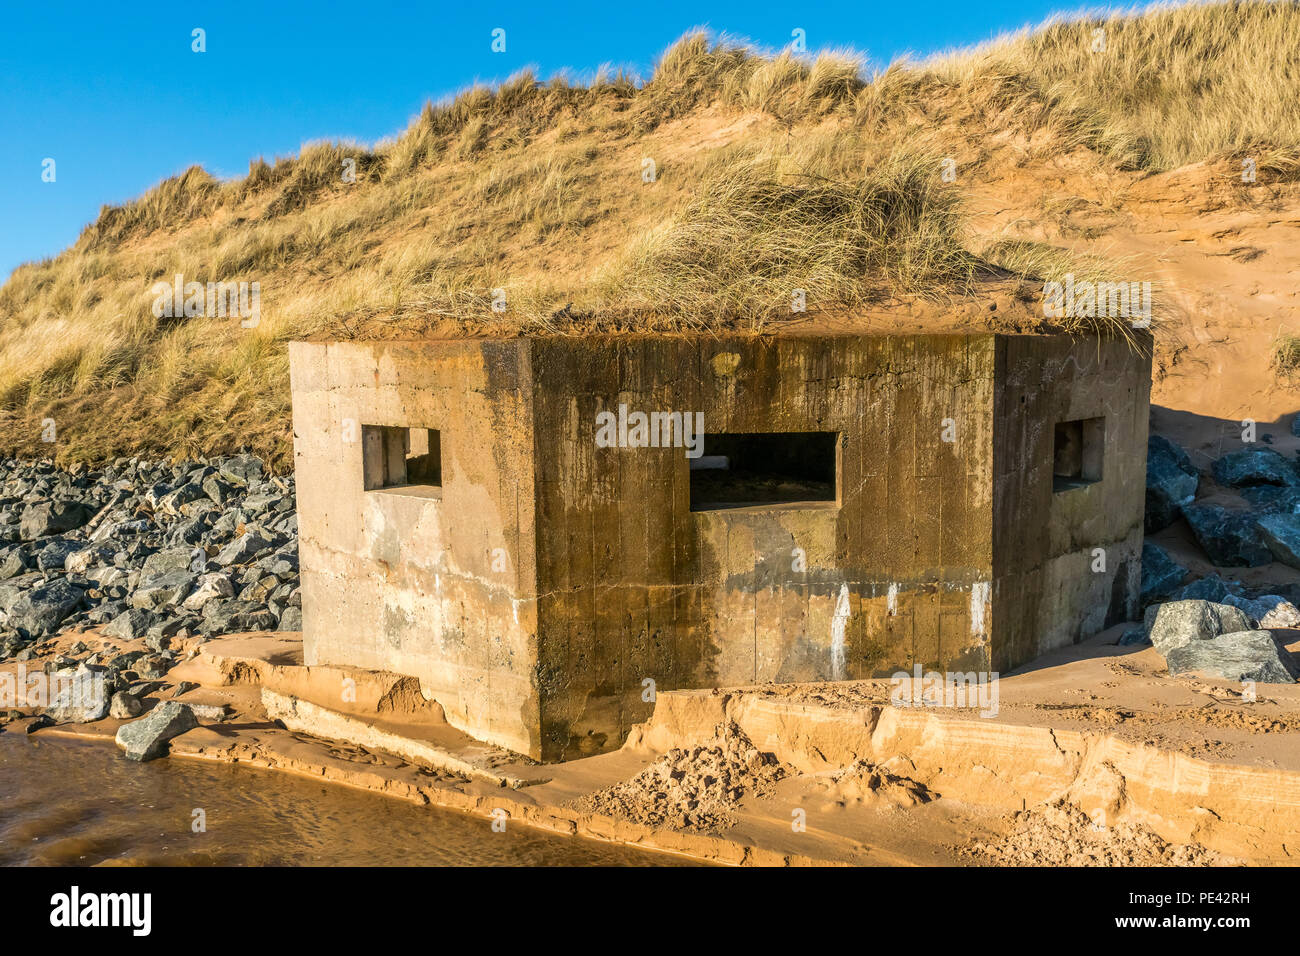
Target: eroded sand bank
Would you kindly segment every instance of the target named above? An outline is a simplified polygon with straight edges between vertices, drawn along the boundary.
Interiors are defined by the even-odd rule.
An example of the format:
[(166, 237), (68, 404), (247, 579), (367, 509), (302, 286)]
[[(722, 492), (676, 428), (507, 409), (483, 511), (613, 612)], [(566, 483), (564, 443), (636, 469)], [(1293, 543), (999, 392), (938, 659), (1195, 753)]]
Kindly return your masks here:
[[(297, 635), (253, 634), (179, 645), (185, 660), (149, 691), (146, 702), (177, 698), (225, 711), (172, 741), (171, 757), (236, 762), (284, 771), (492, 819), (727, 864), (974, 865), (1058, 864), (1189, 865), (1291, 862), (1300, 835), (1300, 686), (1263, 686), (1253, 702), (1229, 682), (1169, 677), (1154, 650), (1114, 646), (1116, 629), (1000, 680), (995, 713), (973, 707), (899, 707), (891, 704), (888, 680), (661, 693), (654, 716), (617, 752), (558, 765), (540, 765), (470, 739), (442, 721), (440, 711), (403, 677), (303, 666)], [(47, 642), (29, 672), (81, 640), (91, 648), (133, 648), (86, 631)], [(92, 724), (67, 724), (35, 731), (111, 741), (121, 721), (106, 719)], [(26, 719), (10, 719), (5, 729), (22, 733)]]

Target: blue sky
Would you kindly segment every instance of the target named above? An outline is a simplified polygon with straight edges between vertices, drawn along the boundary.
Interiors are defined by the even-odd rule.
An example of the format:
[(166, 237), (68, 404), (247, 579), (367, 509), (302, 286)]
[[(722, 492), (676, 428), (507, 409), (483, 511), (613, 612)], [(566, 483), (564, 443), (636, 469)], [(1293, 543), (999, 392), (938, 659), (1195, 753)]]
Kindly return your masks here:
[[(809, 50), (850, 45), (880, 64), (906, 52), (920, 55), (974, 43), (1043, 19), (1063, 6), (1039, 0), (1005, 0), (994, 7), (957, 0), (796, 4), (754, 0), (655, 0), (651, 2), (487, 3), (282, 2), (120, 4), (120, 2), (8, 4), (0, 29), (0, 281), (22, 262), (55, 254), (71, 243), (104, 203), (121, 203), (194, 163), (219, 176), (243, 175), (252, 157), (286, 155), (315, 138), (350, 138), (371, 142), (400, 131), (427, 100), (440, 98), (476, 81), (497, 82), (523, 67), (534, 66), (544, 78), (566, 66), (579, 79), (605, 62), (648, 75), (655, 58), (675, 39), (692, 26), (707, 26), (774, 49), (789, 45), (793, 29), (803, 29)], [(206, 53), (191, 52), (193, 28), (206, 30)], [(491, 51), (493, 29), (506, 30), (506, 52)], [(55, 182), (42, 182), (44, 159), (55, 159)]]

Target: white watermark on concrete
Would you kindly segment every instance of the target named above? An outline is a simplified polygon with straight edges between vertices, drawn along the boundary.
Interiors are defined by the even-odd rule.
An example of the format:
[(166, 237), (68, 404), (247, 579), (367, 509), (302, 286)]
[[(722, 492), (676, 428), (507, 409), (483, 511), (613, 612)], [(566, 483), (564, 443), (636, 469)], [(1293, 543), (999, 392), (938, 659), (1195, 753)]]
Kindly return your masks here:
[(628, 411), (628, 405), (620, 403), (616, 414), (609, 410), (598, 412), (595, 417), (596, 445), (601, 448), (684, 448), (687, 458), (698, 459), (703, 453), (703, 413), (670, 411)]

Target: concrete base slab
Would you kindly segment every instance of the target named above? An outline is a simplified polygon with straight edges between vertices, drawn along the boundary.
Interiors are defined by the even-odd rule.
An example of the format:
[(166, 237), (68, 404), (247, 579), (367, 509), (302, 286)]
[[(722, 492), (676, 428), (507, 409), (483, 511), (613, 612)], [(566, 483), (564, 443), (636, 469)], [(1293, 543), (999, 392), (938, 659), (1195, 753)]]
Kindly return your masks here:
[(546, 779), (544, 775), (526, 772), (532, 761), (513, 752), (478, 741), (447, 723), (441, 706), (423, 697), (417, 680), (407, 676), (348, 667), (304, 665), (300, 635), (255, 634), (219, 639), (200, 646), (196, 658), (174, 669), (171, 676), (207, 685), (256, 687), (268, 720), (279, 721), (289, 730), (390, 753), (422, 766), (517, 788)]
[(449, 726), (436, 734), (430, 733), (431, 728), (400, 724), (379, 720), (366, 720), (334, 711), (309, 701), (262, 688), (261, 699), (269, 719), (281, 721), (288, 730), (353, 744), (369, 750), (379, 750), (396, 755), (417, 765), (486, 780), (515, 789), (546, 781), (547, 777), (535, 775), (528, 777), (492, 768), (505, 759), (518, 760), (518, 756), (478, 742)]

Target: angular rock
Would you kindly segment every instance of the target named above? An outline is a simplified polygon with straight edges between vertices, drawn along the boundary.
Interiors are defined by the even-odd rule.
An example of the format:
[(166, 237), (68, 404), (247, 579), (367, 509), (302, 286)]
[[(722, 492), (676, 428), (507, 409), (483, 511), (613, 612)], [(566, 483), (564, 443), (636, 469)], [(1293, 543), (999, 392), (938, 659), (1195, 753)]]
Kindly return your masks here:
[(20, 521), (20, 535), (25, 540), (32, 540), (49, 535), (77, 529), (87, 523), (95, 515), (95, 510), (78, 501), (63, 499), (55, 499), (36, 502), (24, 509)]
[(147, 761), (163, 755), (170, 740), (198, 726), (198, 722), (191, 708), (176, 701), (167, 701), (158, 705), (144, 717), (120, 727), (115, 738), (117, 745), (124, 750), (128, 760)]
[(183, 506), (205, 496), (205, 492), (201, 486), (196, 484), (186, 484), (170, 492), (159, 499), (157, 505), (158, 510), (170, 515), (179, 515)]
[(162, 550), (148, 556), (141, 567), (141, 581), (146, 583), (167, 573), (177, 571), (188, 571), (190, 567), (192, 549), (183, 547)]
[(280, 580), (271, 574), (249, 583), (239, 594), (239, 599), (246, 602), (266, 605), (273, 591), (280, 586)]
[(187, 547), (186, 550), (193, 554), (193, 548), (203, 541), (208, 531), (208, 527), (202, 516), (196, 516), (179, 521), (174, 527), (168, 536), (169, 543), (176, 547)]
[(152, 611), (141, 608), (132, 608), (117, 616), (104, 630), (103, 635), (125, 641), (141, 639), (157, 620), (156, 616)]
[(1261, 513), (1276, 513), (1295, 514), (1300, 513), (1300, 488), (1269, 485), (1255, 485), (1239, 489), (1239, 493), (1250, 503), (1253, 509)]
[(143, 584), (131, 595), (129, 602), (132, 607), (156, 610), (180, 604), (193, 589), (197, 576), (187, 571), (176, 570), (167, 572)]
[(0, 611), (9, 612), (17, 602), (21, 598), (33, 588), (45, 583), (46, 576), (38, 572), (31, 572), (16, 577), (0, 584)]
[(134, 669), (138, 676), (147, 680), (156, 680), (165, 677), (173, 664), (165, 657), (157, 653), (146, 655), (135, 662)]
[(1279, 513), (1266, 515), (1258, 519), (1256, 526), (1265, 545), (1274, 559), (1293, 568), (1300, 569), (1300, 515)]
[(87, 723), (99, 720), (108, 715), (110, 707), (111, 688), (107, 682), (107, 668), (82, 665), (69, 677), (58, 679), (54, 698), (44, 712), (54, 721), (60, 723)]
[(274, 509), (282, 501), (281, 496), (272, 494), (258, 493), (248, 495), (241, 504), (241, 508), (250, 514), (261, 516)]
[(1176, 563), (1163, 548), (1151, 542), (1144, 542), (1142, 553), (1142, 567), (1140, 597), (1140, 604), (1143, 608), (1155, 602), (1166, 600), (1181, 583), (1188, 573), (1187, 569)]
[[(1212, 574), (1196, 580), (1183, 587), (1170, 596), (1170, 600), (1204, 600), (1213, 603), (1227, 603), (1224, 599), (1227, 595), (1236, 593), (1233, 586), (1217, 575)], [(1235, 585), (1238, 590), (1240, 585)]]
[(222, 480), (215, 473), (205, 478), (201, 483), (201, 487), (205, 495), (218, 505), (224, 505), (233, 496), (235, 489), (228, 483)]
[(254, 531), (247, 531), (228, 545), (214, 558), (214, 562), (219, 565), (226, 566), (244, 563), (251, 559), (259, 552), (271, 546), (271, 542)]
[(81, 546), (75, 542), (59, 538), (47, 542), (36, 552), (35, 563), (41, 571), (64, 570), (67, 559), (79, 550)]
[(1133, 627), (1125, 630), (1121, 635), (1117, 642), (1117, 646), (1149, 646), (1151, 642), (1144, 628), (1140, 627)]
[(1300, 627), (1300, 610), (1293, 603), (1278, 595), (1265, 595), (1253, 600), (1230, 594), (1223, 598), (1222, 603), (1241, 609), (1250, 617), (1255, 627), (1267, 630)]
[(261, 461), (255, 457), (247, 455), (240, 455), (224, 459), (218, 466), (220, 476), (228, 482), (243, 487), (261, 478), (263, 473), (263, 467)]
[(210, 635), (238, 632), (276, 629), (279, 623), (267, 608), (241, 601), (228, 599), (210, 601), (204, 608), (203, 621), (204, 633)]
[(234, 591), (229, 579), (225, 574), (214, 572), (202, 576), (199, 580), (198, 585), (192, 593), (181, 603), (186, 610), (200, 610), (211, 600), (233, 596)]
[(298, 575), (298, 563), (295, 556), (277, 554), (268, 559), (266, 566), (269, 573), (274, 574), (283, 581), (289, 581), (295, 579)]
[(1260, 683), (1294, 683), (1300, 673), (1291, 655), (1270, 630), (1249, 630), (1222, 634), (1212, 639), (1195, 641), (1173, 649), (1165, 656), (1170, 675), (1199, 672), (1234, 681), (1254, 681)]
[(107, 563), (112, 560), (112, 551), (106, 548), (96, 547), (78, 547), (78, 549), (69, 554), (65, 560), (63, 566), (68, 573), (85, 573), (93, 567)]
[(188, 518), (209, 518), (213, 515), (219, 515), (221, 511), (221, 506), (207, 496), (181, 506), (181, 514)]
[(1177, 519), (1183, 507), (1193, 501), (1199, 484), (1199, 475), (1184, 450), (1163, 436), (1151, 435), (1148, 441), (1148, 452), (1146, 482), (1145, 531), (1149, 534), (1167, 527)]
[(109, 662), (110, 669), (122, 670), (129, 669), (139, 660), (145, 656), (145, 652), (137, 650), (122, 653), (115, 656)]
[(1252, 626), (1249, 616), (1239, 608), (1197, 600), (1164, 603), (1148, 608), (1144, 620), (1146, 631), (1157, 651), (1167, 658), (1172, 650), (1194, 641), (1205, 641), (1226, 633), (1250, 630)]
[(152, 528), (151, 522), (142, 519), (107, 522), (98, 526), (89, 538), (93, 542), (117, 541), (147, 532)]
[(110, 701), (109, 716), (120, 720), (133, 718), (139, 715), (143, 709), (143, 705), (137, 697), (125, 691), (114, 693)]
[(278, 631), (288, 631), (297, 632), (302, 630), (302, 615), (300, 607), (291, 606), (286, 607), (280, 618), (277, 628)]
[(1295, 464), (1277, 452), (1269, 448), (1255, 447), (1225, 455), (1214, 462), (1212, 469), (1215, 480), (1224, 485), (1235, 487), (1263, 484), (1285, 486), (1300, 486), (1300, 473), (1296, 469)]
[(1231, 512), (1219, 506), (1194, 504), (1183, 507), (1183, 513), (1196, 539), (1212, 563), (1221, 567), (1258, 566), (1270, 563), (1274, 556), (1265, 543), (1254, 516), (1249, 513)]
[(171, 640), (186, 624), (186, 618), (173, 617), (158, 622), (151, 626), (147, 632), (145, 638), (146, 647), (157, 653), (161, 653), (166, 650)]
[(8, 609), (7, 624), (26, 640), (40, 638), (55, 633), (62, 622), (81, 606), (84, 596), (83, 590), (72, 585), (65, 580), (59, 579), (26, 592)]
[(25, 549), (17, 546), (6, 550), (0, 558), (0, 580), (6, 580), (26, 572), (28, 568), (26, 553)]
[(105, 566), (89, 569), (86, 574), (87, 579), (96, 586), (102, 589), (125, 586), (129, 575), (123, 570), (114, 566)]

